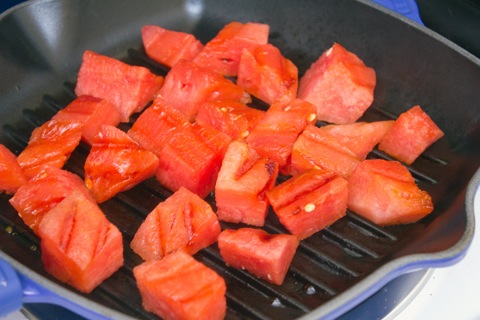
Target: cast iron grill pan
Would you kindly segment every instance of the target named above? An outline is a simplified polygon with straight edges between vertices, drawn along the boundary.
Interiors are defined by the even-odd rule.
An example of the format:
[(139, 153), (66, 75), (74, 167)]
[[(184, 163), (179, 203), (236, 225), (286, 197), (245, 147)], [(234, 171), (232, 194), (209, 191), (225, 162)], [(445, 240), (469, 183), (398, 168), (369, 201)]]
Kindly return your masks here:
[[(197, 253), (195, 258), (217, 271), (227, 282), (227, 319), (292, 319), (315, 313), (325, 305), (343, 306), (341, 299), (359, 284), (391, 278), (394, 274), (378, 270), (387, 265), (399, 273), (419, 267), (452, 263), (465, 251), (472, 236), (466, 231), (473, 222), (465, 211), (464, 204), (466, 188), (480, 162), (479, 106), (480, 68), (477, 61), (438, 39), (382, 12), (357, 1), (306, 1), (300, 6), (291, 1), (204, 1), (166, 2), (146, 0), (137, 6), (129, 1), (40, 1), (36, 6), (46, 9), (38, 11), (34, 5), (3, 21), (6, 28), (0, 28), (0, 41), (9, 45), (0, 49), (0, 63), (6, 72), (0, 82), (2, 108), (6, 115), (1, 121), (0, 141), (17, 154), (25, 147), (33, 129), (46, 121), (75, 98), (74, 89), (81, 55), (86, 48), (117, 58), (131, 64), (142, 65), (160, 75), (165, 75), (168, 70), (147, 58), (141, 45), (140, 27), (150, 23), (194, 33), (204, 43), (229, 21), (255, 21), (268, 23), (271, 27), (270, 41), (298, 65), (300, 75), (334, 41), (344, 44), (377, 70), (378, 84), (374, 103), (360, 120), (369, 121), (392, 119), (415, 104), (421, 104), (447, 135), (437, 142), (409, 167), (420, 188), (429, 192), (434, 201), (435, 211), (415, 224), (382, 228), (351, 212), (331, 226), (301, 242), (283, 286), (272, 285), (245, 272), (227, 267), (219, 255), (218, 247), (214, 245)], [(0, 250), (20, 265), (21, 270), (43, 281), (53, 291), (69, 292), (69, 297), (85, 297), (78, 302), (104, 315), (110, 309), (117, 316), (151, 319), (156, 317), (143, 309), (131, 270), (143, 261), (128, 246), (141, 223), (152, 209), (171, 194), (152, 178), (100, 205), (107, 217), (122, 231), (124, 238), (125, 265), (90, 294), (84, 295), (57, 281), (44, 271), (40, 258), (39, 239), (24, 224), (8, 201), (9, 196), (0, 194)], [(56, 52), (30, 34), (43, 14), (69, 31), (57, 36), (74, 47), (67, 50), (74, 58), (62, 64), (66, 52)], [(82, 143), (73, 153), (65, 168), (83, 177), (83, 165), (90, 148)], [(264, 228), (271, 233), (286, 232), (271, 211)], [(411, 54), (398, 40), (410, 40), (407, 47), (418, 46), (422, 49)], [(81, 33), (68, 23), (76, 18), (82, 19)], [(368, 157), (390, 159), (385, 154), (375, 149)], [(453, 63), (458, 72), (450, 74), (445, 66)], [(222, 228), (237, 228), (243, 225), (222, 223)], [(136, 117), (119, 127), (127, 131)], [(307, 34), (316, 25), (317, 38)], [(425, 255), (415, 259), (399, 261), (416, 254)], [(214, 198), (211, 194), (206, 200), (215, 208)], [(262, 103), (255, 101), (254, 106), (265, 108)], [(201, 14), (191, 9), (202, 7)], [(116, 6), (117, 11), (112, 15), (111, 6)], [(375, 29), (377, 23), (383, 27), (379, 30)], [(423, 61), (435, 64), (435, 69)]]
[[(221, 258), (218, 248), (214, 245), (202, 251), (194, 257), (214, 269), (225, 278), (228, 289), (228, 318), (281, 319), (295, 318), (305, 314), (347, 289), (375, 270), (393, 252), (397, 251), (406, 237), (421, 231), (425, 227), (425, 223), (389, 228), (381, 228), (349, 211), (347, 217), (306, 240), (302, 241), (283, 285), (281, 286), (272, 285), (245, 272), (227, 267)], [(121, 230), (124, 236), (125, 266), (91, 294), (91, 298), (131, 316), (146, 318), (155, 318), (143, 310), (132, 274), (133, 267), (141, 263), (141, 259), (129, 248), (129, 244), (141, 223), (153, 208), (172, 193), (168, 190), (164, 189), (152, 178), (131, 190), (122, 193), (100, 206), (110, 220)], [(7, 125), (3, 128), (5, 134), (10, 140), (9, 147), (13, 150), (22, 150), (26, 145), (32, 130), (51, 118), (56, 112), (65, 106), (60, 100), (74, 99), (74, 83), (66, 83), (64, 85), (64, 96), (60, 99), (46, 95), (38, 108), (23, 110), (25, 129), (21, 130)], [(39, 240), (19, 219), (14, 209), (8, 205), (8, 196), (2, 195), (1, 209), (4, 215), (0, 216), (2, 227), (11, 230), (10, 236), (16, 239), (15, 244), (23, 247), (18, 252), (28, 251), (40, 262)], [(437, 182), (436, 175), (440, 175), (448, 166), (448, 161), (435, 150), (423, 156), (426, 165), (436, 168), (434, 173), (424, 173), (423, 168), (410, 168), (418, 183), (424, 189), (431, 189)], [(167, 70), (149, 60), (143, 51), (138, 49), (129, 49), (127, 62), (148, 67), (155, 73), (165, 75)], [(72, 155), (65, 168), (83, 177), (83, 165), (90, 147), (82, 143)], [(264, 228), (271, 233), (287, 232), (280, 224), (271, 210)], [(367, 112), (364, 119), (389, 119), (389, 113), (380, 109), (372, 109)], [(375, 158), (388, 158), (377, 149), (369, 156)], [(222, 228), (237, 228), (243, 225), (222, 223)], [(209, 195), (207, 199), (211, 205), (215, 207), (213, 195)], [(133, 122), (119, 126), (126, 131)], [(258, 108), (264, 106), (257, 101)]]

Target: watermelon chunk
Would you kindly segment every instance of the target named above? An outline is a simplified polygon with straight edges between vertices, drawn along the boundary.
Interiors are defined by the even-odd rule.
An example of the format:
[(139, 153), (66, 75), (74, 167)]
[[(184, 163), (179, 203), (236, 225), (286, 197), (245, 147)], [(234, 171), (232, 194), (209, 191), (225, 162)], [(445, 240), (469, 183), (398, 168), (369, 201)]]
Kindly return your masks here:
[(278, 173), (278, 167), (277, 163), (270, 159), (262, 157), (243, 140), (234, 140), (229, 145), (224, 157), (217, 180), (215, 187), (215, 196), (218, 219), (230, 222), (243, 223), (256, 226), (263, 226), (267, 214), (268, 202), (265, 192), (275, 184)]
[(193, 60), (196, 64), (209, 69), (223, 76), (237, 76), (241, 56), (243, 48), (253, 48), (258, 45), (267, 44), (269, 33), (269, 26), (265, 24), (249, 22), (248, 23), (230, 22), (223, 27), (214, 38), (209, 41), (198, 55)]
[(308, 102), (298, 99), (291, 100), (278, 100), (271, 105), (257, 125), (246, 139), (249, 145), (257, 151), (261, 156), (269, 158), (277, 162), (279, 166), (279, 171), (285, 174), (290, 171), (289, 166), (291, 153), (295, 142), (306, 126), (314, 124), (316, 119), (316, 109), (314, 105)]
[(360, 162), (355, 153), (342, 143), (334, 136), (314, 125), (308, 125), (295, 142), (292, 150), (290, 174), (295, 175), (299, 174), (311, 168), (316, 166), (323, 169), (329, 170), (346, 179)]
[(397, 159), (407, 164), (411, 164), (429, 147), (440, 138), (444, 136), (443, 132), (420, 106), (416, 105), (399, 116), (380, 142), (378, 148)]
[(37, 175), (32, 178), (25, 184), (21, 186), (9, 201), (16, 210), (26, 225), (28, 225), (36, 234), (38, 226), (46, 212), (52, 209), (61, 201), (75, 190), (80, 190), (86, 197), (90, 197), (92, 201), (96, 201), (90, 194), (83, 181), (80, 177), (68, 171), (64, 170), (49, 165), (45, 165)]
[(189, 254), (193, 254), (215, 242), (220, 232), (220, 225), (216, 216), (209, 204), (195, 194), (189, 191), (185, 188), (180, 188), (179, 190), (158, 205), (147, 217), (137, 231), (130, 245), (132, 249), (146, 261), (160, 259), (173, 252), (181, 249)]
[(150, 101), (151, 102), (162, 86), (164, 78), (154, 74), (145, 67), (129, 65), (117, 59), (102, 55), (86, 49), (83, 55), (75, 90), (76, 96), (88, 95), (107, 100), (115, 106), (120, 114), (120, 118), (122, 122), (128, 122), (130, 117), (133, 113), (142, 111)]
[(80, 291), (86, 293), (90, 293), (104, 280), (109, 277), (123, 265), (123, 251), (122, 234), (105, 216), (98, 206), (91, 199), (79, 191), (74, 191), (51, 210), (46, 213), (39, 226), (38, 231), (41, 242), (42, 261), (47, 272), (59, 280), (68, 284)]
[(236, 230), (226, 229), (218, 236), (218, 244), (222, 258), (229, 265), (235, 268), (245, 270), (274, 284), (278, 285), (282, 284), (300, 241), (295, 236), (284, 234), (270, 234), (263, 230), (251, 228), (241, 228)]
[(364, 160), (368, 154), (382, 139), (388, 130), (390, 129), (394, 122), (393, 120), (384, 120), (386, 121), (364, 122), (358, 122), (351, 124), (331, 125), (321, 126), (321, 130), (325, 131), (334, 136), (344, 145), (354, 152), (360, 160)]
[(166, 102), (163, 98), (159, 96), (153, 102), (145, 111), (141, 113), (137, 120), (133, 124), (127, 133), (131, 137), (144, 148), (153, 152), (158, 156), (161, 156), (161, 151), (163, 147), (168, 140), (170, 134), (175, 134), (175, 132), (184, 130), (184, 128), (190, 126), (190, 122), (185, 117), (182, 113)]
[(312, 103), (317, 106), (317, 114), (318, 120), (339, 124), (352, 123), (359, 119), (372, 103), (374, 98), (374, 91), (376, 84), (376, 74), (374, 69), (366, 66), (360, 58), (336, 42), (332, 47), (324, 52), (311, 66), (299, 80), (298, 98), (303, 99)]
[(158, 158), (154, 153), (143, 148), (124, 132), (117, 128), (109, 125), (103, 125), (96, 136), (92, 147), (86, 159), (84, 167), (85, 171), (85, 181), (86, 185), (98, 203), (104, 202), (119, 193), (130, 189), (137, 185), (144, 180), (155, 175), (159, 162)]
[(175, 319), (193, 320), (200, 319), (220, 320), (225, 318), (226, 312), (226, 285), (224, 279), (213, 270), (196, 260), (191, 256), (181, 251), (177, 251), (160, 260), (145, 262), (133, 269), (133, 273), (142, 298), (143, 307), (147, 310), (166, 320)]
[(191, 122), (195, 120), (200, 104), (206, 101), (223, 100), (232, 100), (247, 104), (251, 101), (250, 95), (243, 89), (231, 81), (216, 73), (210, 69), (201, 67), (190, 61), (181, 60), (173, 66), (166, 76), (164, 84), (160, 91), (160, 95), (171, 105), (181, 111), (184, 116)]
[(190, 123), (179, 111), (168, 104), (159, 96), (154, 102), (135, 122), (128, 134), (143, 147), (155, 153), (159, 159), (159, 165), (156, 174), (157, 180), (164, 186), (173, 191), (177, 190), (182, 186), (197, 194), (202, 198), (206, 196), (213, 190), (226, 146), (230, 140), (226, 135), (222, 134), (214, 129), (198, 128)]
[(17, 161), (16, 155), (11, 152), (6, 146), (0, 144), (0, 192), (4, 192), (8, 194), (14, 194), (22, 185), (26, 184), (28, 180), (18, 162)]
[(242, 139), (246, 138), (264, 115), (264, 111), (250, 107), (240, 102), (227, 100), (217, 100), (203, 103), (200, 105), (196, 119), (196, 123), (203, 125), (209, 125), (226, 134), (232, 139)]
[(348, 195), (348, 184), (347, 180), (330, 171), (316, 168), (312, 168), (276, 186), (267, 192), (267, 196), (275, 212), (283, 226), (293, 234), (302, 240), (325, 228), (346, 215)]
[(78, 122), (71, 121), (55, 120), (53, 119), (34, 129), (30, 137), (27, 147), (18, 155), (17, 160), (23, 171), (28, 178), (31, 178), (40, 172), (43, 166), (48, 165), (54, 166), (58, 168), (62, 168), (74, 150), (79, 144), (81, 139), (83, 124)]
[(203, 45), (200, 41), (196, 39), (194, 35), (188, 33), (170, 30), (154, 25), (144, 25), (141, 30), (143, 44), (147, 55), (153, 60), (169, 67), (171, 67), (180, 60), (191, 60), (203, 49)]
[(380, 225), (391, 225), (412, 223), (419, 220), (432, 212), (434, 208), (432, 200), (430, 196), (427, 192), (420, 190), (410, 172), (400, 162), (377, 159), (367, 160), (362, 162), (353, 172), (349, 178), (349, 185), (348, 208), (369, 220)]
[(278, 99), (283, 99), (290, 100), (296, 98), (298, 86), (298, 70), (294, 63), (282, 55), (279, 49), (271, 44), (257, 45), (251, 49), (243, 49), (238, 69), (237, 84), (249, 93), (270, 105)]
[(120, 114), (115, 106), (106, 100), (104, 99), (84, 95), (76, 98), (63, 109), (57, 112), (52, 119), (59, 120), (75, 121), (83, 124), (82, 133), (82, 140), (92, 146), (94, 136), (100, 131), (100, 127), (104, 124), (108, 125), (117, 126), (120, 122)]

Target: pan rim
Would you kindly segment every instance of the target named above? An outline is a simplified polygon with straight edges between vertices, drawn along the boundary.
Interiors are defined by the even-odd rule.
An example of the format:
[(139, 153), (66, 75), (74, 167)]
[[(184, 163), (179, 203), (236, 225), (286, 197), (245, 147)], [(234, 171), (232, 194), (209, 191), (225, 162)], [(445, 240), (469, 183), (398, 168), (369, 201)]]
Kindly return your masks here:
[[(375, 292), (385, 284), (401, 275), (421, 269), (433, 267), (447, 267), (460, 261), (465, 256), (472, 241), (475, 230), (475, 214), (473, 204), (475, 195), (480, 185), (480, 169), (478, 169), (471, 179), (466, 188), (465, 204), (466, 224), (465, 231), (459, 241), (449, 248), (440, 252), (408, 255), (393, 260), (380, 267), (357, 284), (311, 312), (299, 319), (335, 318), (347, 311)], [(115, 310), (88, 299), (71, 290), (66, 289), (22, 264), (5, 253), (0, 248), (0, 257), (8, 262), (17, 270), (40, 285), (72, 301), (77, 301), (87, 308), (92, 307), (98, 312), (108, 317), (113, 317), (123, 319), (133, 319)], [(365, 0), (353, 0), (364, 4), (402, 21), (412, 27), (420, 30), (448, 47), (480, 67), (480, 59), (441, 35), (399, 14), (389, 10), (376, 3)], [(56, 2), (62, 0), (29, 0), (13, 7), (0, 14), (0, 22), (14, 12), (28, 6), (51, 2)]]

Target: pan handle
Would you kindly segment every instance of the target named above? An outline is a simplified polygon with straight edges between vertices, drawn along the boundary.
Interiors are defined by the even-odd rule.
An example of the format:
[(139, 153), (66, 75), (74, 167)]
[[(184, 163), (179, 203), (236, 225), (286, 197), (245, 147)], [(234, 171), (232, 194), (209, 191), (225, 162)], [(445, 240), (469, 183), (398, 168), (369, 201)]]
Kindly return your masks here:
[(374, 0), (372, 1), (383, 6), (412, 20), (420, 24), (420, 25), (424, 25), (421, 19), (416, 1), (414, 0)]
[(21, 309), (23, 304), (28, 303), (44, 303), (58, 305), (87, 319), (106, 320), (109, 318), (77, 304), (70, 300), (60, 296), (50, 291), (27, 277), (21, 273), (17, 272), (7, 262), (0, 258), (0, 318)]
[(22, 289), (20, 280), (17, 275), (13, 268), (6, 262), (0, 258), (0, 317), (5, 316), (12, 312), (17, 311), (21, 308), (22, 304)]

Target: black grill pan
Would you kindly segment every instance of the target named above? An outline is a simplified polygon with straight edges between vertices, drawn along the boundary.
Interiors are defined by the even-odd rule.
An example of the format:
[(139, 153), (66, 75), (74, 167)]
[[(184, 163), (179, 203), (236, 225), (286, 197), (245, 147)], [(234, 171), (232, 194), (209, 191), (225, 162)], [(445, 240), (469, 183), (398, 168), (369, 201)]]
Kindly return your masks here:
[[(480, 161), (480, 60), (427, 29), (369, 2), (349, 0), (300, 1), (256, 0), (217, 1), (105, 0), (60, 0), (30, 2), (0, 16), (0, 142), (18, 154), (25, 146), (32, 131), (75, 98), (73, 91), (83, 52), (87, 49), (117, 58), (132, 64), (145, 66), (162, 76), (168, 71), (147, 58), (142, 47), (140, 29), (144, 24), (154, 24), (195, 34), (204, 43), (213, 37), (223, 25), (232, 21), (268, 23), (271, 28), (270, 41), (297, 65), (301, 74), (335, 41), (355, 53), (376, 70), (378, 79), (374, 103), (361, 120), (370, 121), (394, 118), (416, 104), (420, 104), (445, 133), (445, 137), (432, 146), (409, 168), (420, 187), (432, 195), (436, 207), (433, 213), (417, 223), (385, 228), (379, 227), (351, 212), (340, 221), (302, 242), (282, 286), (275, 286), (248, 274), (225, 266), (215, 244), (194, 256), (225, 278), (227, 285), (227, 319), (301, 319), (335, 318), (345, 313), (395, 277), (416, 270), (454, 264), (465, 255), (474, 233), (473, 197), (479, 182), (477, 171)], [(19, 272), (84, 309), (105, 317), (156, 319), (153, 315), (144, 311), (131, 269), (142, 261), (127, 246), (148, 212), (171, 193), (151, 179), (100, 205), (109, 219), (123, 232), (125, 243), (125, 266), (88, 295), (81, 294), (57, 281), (45, 272), (41, 263), (38, 238), (26, 227), (8, 202), (9, 196), (0, 194), (0, 257), (7, 261)], [(89, 148), (81, 144), (65, 167), (81, 176)], [(271, 212), (264, 228), (270, 232), (286, 232)], [(368, 156), (372, 158), (388, 158), (378, 150)], [(87, 311), (85, 317), (95, 317)], [(131, 123), (121, 126), (127, 130)], [(224, 223), (222, 227), (235, 227)]]

